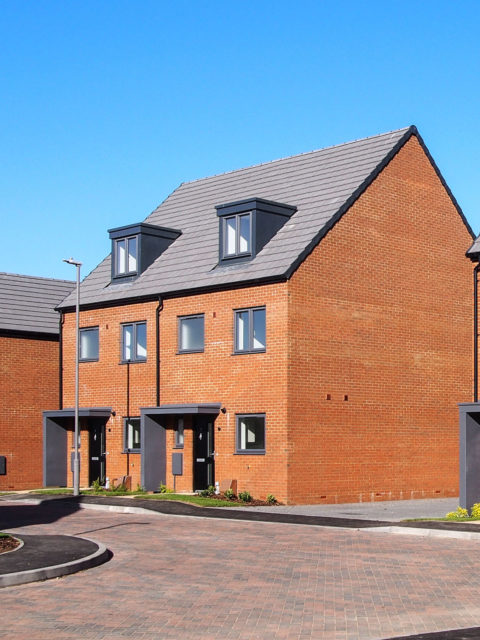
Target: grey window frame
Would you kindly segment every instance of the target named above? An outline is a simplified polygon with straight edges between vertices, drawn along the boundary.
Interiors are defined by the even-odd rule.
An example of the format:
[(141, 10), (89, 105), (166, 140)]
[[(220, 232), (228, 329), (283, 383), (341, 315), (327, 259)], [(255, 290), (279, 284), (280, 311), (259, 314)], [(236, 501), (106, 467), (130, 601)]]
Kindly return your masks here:
[[(182, 316), (178, 316), (177, 321), (177, 348), (179, 354), (192, 353), (203, 353), (205, 349), (205, 313), (200, 313), (198, 314), (193, 314)], [(184, 320), (193, 319), (196, 318), (203, 318), (203, 347), (200, 349), (186, 349), (182, 348), (181, 341), (181, 324)]]
[[(266, 326), (266, 305), (261, 306), (237, 309), (234, 309), (234, 355), (241, 354), (262, 353), (266, 352), (267, 347)], [(265, 312), (265, 346), (260, 348), (254, 348), (253, 344), (254, 340), (254, 334), (253, 311), (264, 310)], [(237, 315), (248, 311), (248, 349), (238, 349), (237, 346), (238, 341), (237, 328)]]
[(130, 417), (123, 417), (124, 427), (124, 453), (141, 453), (141, 440), (138, 448), (128, 448), (128, 423), (134, 420), (138, 420), (139, 426), (140, 428), (140, 422), (141, 418), (138, 416), (134, 416)]
[[(79, 330), (79, 337), (78, 348), (79, 352), (78, 354), (79, 358), (79, 362), (95, 362), (99, 360), (99, 353), (100, 349), (99, 338), (99, 326), (81, 327)], [(97, 333), (98, 353), (96, 358), (89, 358), (81, 356), (81, 334), (84, 332), (94, 331), (95, 329)]]
[[(266, 455), (266, 413), (242, 413), (235, 415), (235, 454), (240, 455)], [(245, 418), (250, 418), (248, 417), (259, 418), (263, 418), (264, 440), (264, 449), (241, 449), (240, 419)]]
[[(233, 258), (248, 256), (252, 256), (252, 244), (253, 240), (252, 227), (252, 211), (247, 211), (223, 217), (223, 227), (222, 232), (223, 238), (222, 259), (226, 260)], [(248, 240), (249, 250), (243, 252), (239, 250), (240, 240), (240, 217), (249, 217), (249, 236)], [(227, 220), (235, 219), (235, 253), (227, 253), (227, 245), (228, 241), (227, 228)]]
[[(138, 273), (139, 249), (139, 241), (138, 234), (136, 234), (114, 239), (114, 278), (120, 278), (134, 275)], [(129, 242), (134, 238), (136, 242), (136, 266), (135, 270), (130, 271), (128, 268), (128, 254), (129, 256), (128, 248)], [(118, 242), (125, 242), (125, 255), (126, 265), (125, 263), (126, 270), (123, 272), (119, 272), (118, 267)]]
[[(175, 435), (174, 449), (184, 449), (184, 431), (185, 429), (184, 420), (183, 416), (179, 416), (176, 420), (176, 424), (174, 433)], [(180, 424), (180, 420), (182, 422), (181, 423), (182, 442), (179, 441), (179, 437), (180, 429), (179, 430)]]
[[(147, 342), (147, 335), (146, 331), (147, 327), (147, 323), (145, 319), (144, 321), (126, 322), (121, 324), (121, 364), (129, 363), (146, 362), (147, 356), (143, 357), (139, 357), (137, 351), (138, 342), (137, 341), (137, 327), (140, 325), (145, 325), (146, 343), (146, 351), (148, 355)], [(125, 337), (124, 329), (129, 326), (133, 326), (134, 330), (133, 333), (132, 350), (134, 347), (134, 357), (128, 360), (125, 357), (125, 342), (124, 335)]]

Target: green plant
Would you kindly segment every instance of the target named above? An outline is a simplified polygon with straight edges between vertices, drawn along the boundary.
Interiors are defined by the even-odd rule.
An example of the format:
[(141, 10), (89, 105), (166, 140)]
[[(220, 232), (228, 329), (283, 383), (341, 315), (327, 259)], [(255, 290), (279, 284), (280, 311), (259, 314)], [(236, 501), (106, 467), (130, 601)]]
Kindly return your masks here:
[(158, 489), (159, 493), (173, 493), (173, 490), (167, 487), (166, 485), (162, 484), (161, 484)]
[(233, 489), (229, 488), (224, 492), (224, 496), (229, 500), (234, 500), (235, 498), (236, 497), (234, 492)]
[(250, 493), (248, 491), (244, 491), (239, 493), (239, 498), (244, 502), (250, 502), (252, 501), (252, 497)]
[(271, 505), (273, 505), (277, 503), (277, 501), (274, 495), (272, 494), (268, 494), (266, 498), (266, 502)]
[(136, 492), (139, 493), (146, 493), (146, 491), (138, 482)]
[(449, 520), (461, 520), (465, 519), (469, 517), (468, 510), (463, 508), (459, 506), (454, 512), (450, 512), (446, 514), (446, 518)]
[(92, 487), (93, 493), (97, 493), (101, 491), (103, 488), (102, 486), (99, 478), (98, 478), (92, 482)]
[(480, 503), (474, 503), (471, 509), (471, 517), (475, 519), (480, 519)]

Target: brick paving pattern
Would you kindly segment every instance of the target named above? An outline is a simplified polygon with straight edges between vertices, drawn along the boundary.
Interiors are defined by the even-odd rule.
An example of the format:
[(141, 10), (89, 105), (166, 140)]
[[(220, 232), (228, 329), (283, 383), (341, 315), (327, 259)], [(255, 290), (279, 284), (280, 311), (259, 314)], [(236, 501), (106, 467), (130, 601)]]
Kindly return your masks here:
[(101, 511), (78, 511), (46, 524), (35, 524), (14, 530), (26, 533), (77, 534), (105, 543), (115, 555), (111, 561), (101, 567), (59, 579), (1, 590), (0, 638), (41, 640), (142, 638), (146, 640), (209, 638), (218, 639), (323, 638), (335, 640), (375, 639), (477, 626), (480, 621), (480, 573), (476, 570), (480, 553), (480, 543), (473, 541), (427, 538), (306, 526), (153, 515), (115, 514)]

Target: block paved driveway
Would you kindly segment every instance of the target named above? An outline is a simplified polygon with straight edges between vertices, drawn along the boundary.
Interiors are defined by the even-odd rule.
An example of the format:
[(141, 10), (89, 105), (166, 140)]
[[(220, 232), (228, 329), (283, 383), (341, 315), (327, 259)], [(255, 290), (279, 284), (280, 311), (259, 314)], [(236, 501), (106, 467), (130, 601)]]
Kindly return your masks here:
[(0, 638), (42, 640), (143, 638), (147, 640), (205, 638), (238, 639), (277, 638), (376, 639), (456, 628), (474, 627), (480, 624), (480, 541), (443, 539), (285, 524), (234, 521), (158, 515), (123, 514), (81, 510), (45, 523), (25, 526), (14, 530), (23, 533), (78, 534), (105, 543), (114, 553), (113, 559), (100, 567), (55, 580), (0, 590)]

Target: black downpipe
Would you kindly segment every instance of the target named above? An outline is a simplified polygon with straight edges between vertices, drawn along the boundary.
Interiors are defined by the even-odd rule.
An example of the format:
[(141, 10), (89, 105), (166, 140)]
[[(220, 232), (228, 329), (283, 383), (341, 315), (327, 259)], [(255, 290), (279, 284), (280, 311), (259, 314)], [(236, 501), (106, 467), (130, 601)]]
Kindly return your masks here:
[[(127, 360), (126, 367), (126, 374), (127, 378), (126, 383), (126, 411), (127, 415), (126, 420), (126, 425), (124, 425), (124, 438), (126, 438), (128, 434), (128, 430), (130, 422), (130, 360)], [(128, 442), (125, 443), (126, 453), (126, 475), (129, 476), (130, 459), (129, 455)]]
[(60, 310), (59, 327), (59, 409), (62, 410), (63, 408), (63, 333), (64, 315)]
[(161, 296), (159, 296), (158, 301), (158, 305), (156, 309), (156, 406), (158, 407), (160, 404), (160, 313), (163, 309), (163, 300)]
[(478, 401), (478, 273), (480, 269), (480, 263), (477, 263), (474, 269), (474, 355), (474, 402), (477, 403)]

